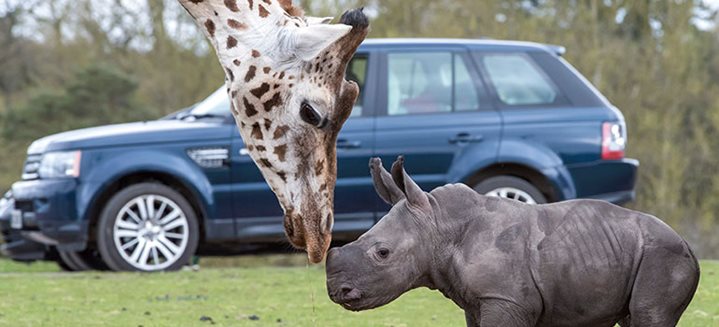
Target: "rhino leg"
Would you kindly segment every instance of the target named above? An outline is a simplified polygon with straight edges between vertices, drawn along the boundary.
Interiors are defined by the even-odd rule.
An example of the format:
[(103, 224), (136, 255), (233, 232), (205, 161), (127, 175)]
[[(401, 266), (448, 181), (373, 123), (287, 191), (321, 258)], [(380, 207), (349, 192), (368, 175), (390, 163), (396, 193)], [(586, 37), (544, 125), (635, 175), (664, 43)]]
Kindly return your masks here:
[(480, 307), (480, 313), (479, 326), (484, 327), (494, 327), (498, 326), (511, 327), (531, 327), (536, 325), (536, 317), (534, 317), (517, 304), (503, 300), (482, 300)]
[(630, 316), (626, 316), (617, 323), (621, 326), (619, 327), (631, 327), (631, 318)]
[(699, 278), (699, 269), (697, 261), (685, 243), (681, 246), (653, 247), (645, 248), (635, 279), (629, 304), (630, 322), (630, 327), (641, 327), (650, 326), (654, 327), (675, 326), (684, 311), (693, 297), (696, 290)]
[(465, 312), (466, 323), (467, 327), (480, 327), (480, 325), (473, 315), (468, 312)]

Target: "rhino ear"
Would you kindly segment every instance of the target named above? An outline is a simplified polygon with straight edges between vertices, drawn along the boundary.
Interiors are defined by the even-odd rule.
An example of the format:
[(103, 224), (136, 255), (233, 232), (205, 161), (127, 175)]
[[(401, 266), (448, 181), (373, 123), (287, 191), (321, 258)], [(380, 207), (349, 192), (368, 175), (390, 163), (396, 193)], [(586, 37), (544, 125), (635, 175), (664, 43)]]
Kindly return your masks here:
[(381, 158), (370, 158), (370, 170), (372, 177), (374, 186), (377, 193), (384, 201), (391, 205), (393, 205), (405, 198), (405, 196), (402, 191), (398, 188), (389, 172), (382, 165)]
[(404, 162), (404, 156), (399, 156), (392, 166), (392, 177), (395, 183), (405, 195), (409, 204), (421, 209), (432, 209), (428, 198), (426, 194), (412, 179), (405, 170), (403, 166)]
[(292, 37), (292, 45), (290, 50), (294, 52), (302, 61), (309, 61), (317, 56), (326, 48), (347, 34), (352, 28), (352, 26), (341, 24), (317, 24), (300, 28), (295, 30)]

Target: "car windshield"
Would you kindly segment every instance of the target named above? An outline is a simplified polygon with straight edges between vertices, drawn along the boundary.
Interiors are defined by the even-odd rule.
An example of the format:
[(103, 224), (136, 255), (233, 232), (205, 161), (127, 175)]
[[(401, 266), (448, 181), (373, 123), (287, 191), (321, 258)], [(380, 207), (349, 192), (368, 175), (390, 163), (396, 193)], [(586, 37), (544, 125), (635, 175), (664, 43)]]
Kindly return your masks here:
[(224, 88), (221, 87), (205, 99), (195, 105), (189, 114), (196, 117), (206, 117), (229, 116), (229, 99), (227, 93)]

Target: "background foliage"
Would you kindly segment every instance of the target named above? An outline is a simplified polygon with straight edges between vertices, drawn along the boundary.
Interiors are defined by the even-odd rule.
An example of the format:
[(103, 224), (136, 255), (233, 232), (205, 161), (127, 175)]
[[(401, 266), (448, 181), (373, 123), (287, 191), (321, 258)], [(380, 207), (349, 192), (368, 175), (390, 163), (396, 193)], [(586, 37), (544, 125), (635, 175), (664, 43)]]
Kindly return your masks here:
[[(628, 155), (641, 161), (637, 200), (632, 207), (655, 214), (676, 228), (693, 243), (702, 257), (719, 257), (719, 219), (715, 216), (719, 209), (719, 163), (719, 33), (714, 25), (716, 12), (698, 0), (655, 1), (649, 0), (454, 0), (450, 2), (427, 0), (303, 0), (303, 5), (311, 15), (338, 15), (348, 7), (365, 6), (373, 19), (371, 37), (448, 37), (514, 39), (558, 44), (568, 47), (566, 57), (625, 114), (629, 131)], [(175, 0), (5, 0), (0, 5), (0, 180), (0, 190), (6, 189), (19, 177), (25, 149), (33, 139), (59, 131), (114, 122), (154, 118), (190, 105), (207, 95), (223, 81), (222, 73), (207, 45)]]

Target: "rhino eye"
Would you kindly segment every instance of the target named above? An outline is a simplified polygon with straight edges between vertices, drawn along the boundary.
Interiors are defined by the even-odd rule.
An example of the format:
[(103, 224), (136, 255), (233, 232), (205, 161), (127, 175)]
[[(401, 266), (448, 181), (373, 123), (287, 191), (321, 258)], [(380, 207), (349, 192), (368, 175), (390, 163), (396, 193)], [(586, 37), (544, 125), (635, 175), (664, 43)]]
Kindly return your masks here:
[(300, 110), (300, 116), (303, 121), (313, 126), (320, 128), (324, 127), (326, 124), (326, 119), (323, 119), (321, 115), (307, 102), (302, 102)]
[(376, 251), (377, 255), (380, 259), (385, 259), (389, 256), (390, 252), (388, 249), (384, 248), (381, 248)]

